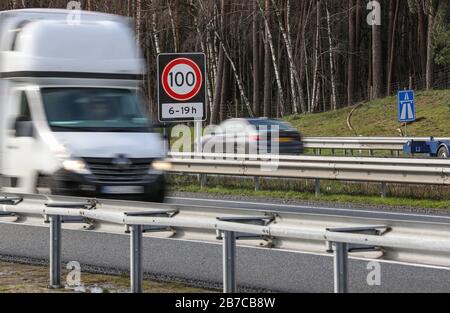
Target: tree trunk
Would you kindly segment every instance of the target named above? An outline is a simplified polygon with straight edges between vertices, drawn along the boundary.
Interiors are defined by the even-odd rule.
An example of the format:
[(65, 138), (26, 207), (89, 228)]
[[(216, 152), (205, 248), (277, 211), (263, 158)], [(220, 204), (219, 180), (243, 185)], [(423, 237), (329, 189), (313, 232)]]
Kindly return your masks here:
[[(204, 34), (200, 29), (197, 16), (196, 14), (193, 14), (194, 18), (194, 23), (197, 35), (197, 36), (202, 39), (199, 40), (202, 52), (206, 55), (209, 64), (214, 64), (214, 62), (210, 62), (210, 60), (207, 47), (204, 40), (203, 41)], [(209, 66), (208, 69), (207, 76), (208, 74), (208, 79), (206, 80), (209, 111), (212, 112), (212, 108), (214, 103), (213, 95), (213, 91), (212, 88), (213, 88), (211, 76), (211, 70), (212, 66)], [(193, 9), (194, 5), (193, 1), (195, 0), (190, 0), (190, 4)]]
[(255, 0), (253, 4), (253, 8), (252, 31), (253, 69), (253, 111), (258, 118), (260, 115), (260, 106), (261, 108), (260, 99), (260, 77), (259, 70), (260, 62), (258, 45), (259, 41), (259, 35), (258, 30), (259, 26), (258, 19), (258, 10), (256, 0)]
[(383, 64), (382, 47), (381, 26), (374, 24), (372, 27), (372, 49), (373, 85), (372, 87), (373, 91), (373, 98), (375, 99), (383, 97)]
[(395, 56), (395, 50), (396, 52), (395, 45), (396, 40), (397, 24), (398, 18), (399, 4), (400, 0), (395, 0), (394, 15), (391, 30), (392, 31), (391, 38), (389, 53), (389, 58), (387, 76), (388, 74), (387, 81), (387, 93), (389, 97), (392, 94), (393, 90), (392, 81)]
[[(219, 58), (216, 76), (215, 79), (215, 89), (213, 97), (214, 100), (212, 108), (210, 124), (217, 124), (219, 120), (220, 107), (222, 86), (223, 84), (223, 71), (225, 64), (225, 56), (224, 47), (220, 46), (219, 49)], [(222, 37), (224, 33), (224, 17), (226, 13), (225, 10), (225, 0), (221, 0), (221, 10), (220, 27), (220, 31)]]
[(289, 22), (290, 2), (291, 1), (287, 0), (287, 24), (286, 28), (284, 27), (281, 14), (275, 1), (276, 0), (271, 0), (276, 13), (280, 30), (283, 37), (284, 42), (287, 52), (289, 64), (290, 79), (291, 91), (293, 102), (293, 110), (296, 114), (303, 109), (299, 107), (299, 100), (297, 94), (300, 98), (304, 98), (303, 92), (300, 79), (299, 73), (295, 64), (293, 51), (292, 42), (289, 29), (290, 29)]
[(217, 30), (214, 31), (215, 35), (217, 38), (219, 42), (221, 48), (227, 60), (228, 60), (233, 71), (234, 76), (238, 87), (241, 98), (245, 105), (250, 116), (251, 117), (255, 117), (254, 113), (252, 109), (252, 106), (246, 95), (245, 88), (235, 63), (228, 51), (223, 41), (223, 40), (217, 31)]
[(150, 3), (153, 11), (151, 25), (152, 25), (152, 29), (154, 41), (156, 52), (156, 54), (160, 54), (161, 52), (159, 38), (158, 36), (157, 23), (156, 4), (154, 3), (158, 0), (151, 0), (151, 2)]
[(274, 71), (277, 84), (280, 111), (283, 115), (285, 111), (285, 96), (281, 80), (280, 70), (277, 61), (277, 57), (275, 47), (273, 42), (273, 38), (269, 23), (269, 16), (265, 15), (270, 11), (270, 0), (266, 0), (266, 13), (260, 5), (260, 9), (264, 19), (267, 32), (267, 39), (269, 43)]
[(142, 0), (136, 0), (136, 34), (137, 42), (138, 46), (141, 46), (141, 42), (142, 24)]
[(434, 0), (428, 0), (428, 22), (427, 45), (427, 52), (426, 75), (426, 89), (428, 90), (432, 89), (433, 85), (433, 56), (434, 58), (433, 42), (434, 24), (437, 7), (438, 2)]
[(317, 0), (316, 5), (316, 34), (315, 41), (314, 58), (315, 62), (314, 65), (313, 80), (312, 95), (310, 113), (315, 111), (318, 104), (318, 94), (319, 90), (318, 88), (319, 70), (320, 38), (320, 27), (321, 15), (320, 10), (321, 0)]
[(212, 124), (216, 124), (218, 123), (220, 108), (220, 102), (221, 98), (220, 96), (222, 88), (223, 80), (222, 82), (223, 76), (223, 72), (225, 60), (224, 49), (220, 46), (219, 57), (218, 68), (216, 77), (215, 81), (216, 81), (215, 89), (213, 97), (213, 103), (210, 123)]
[(326, 5), (327, 19), (327, 29), (328, 33), (329, 49), (330, 72), (330, 73), (332, 89), (331, 104), (331, 109), (333, 110), (337, 110), (336, 83), (335, 76), (334, 59), (334, 55), (332, 39), (331, 21), (330, 12), (328, 8), (328, 5)]
[(224, 65), (222, 83), (221, 97), (220, 114), (220, 121), (224, 121), (225, 120), (227, 116), (226, 115), (227, 101), (229, 93), (229, 83), (230, 77), (229, 79), (230, 71), (230, 67), (227, 61)]
[[(272, 89), (271, 66), (271, 55), (268, 37), (269, 29), (265, 23), (265, 28), (264, 63), (264, 116), (270, 119), (271, 115)], [(266, 0), (266, 8), (268, 8), (268, 2), (271, 0)], [(259, 2), (261, 0), (254, 0)]]
[(355, 34), (355, 71), (354, 69), (356, 79), (355, 80), (355, 88), (353, 96), (355, 101), (359, 101), (363, 93), (359, 92), (359, 88), (364, 89), (364, 83), (360, 82), (364, 80), (359, 79), (363, 72), (361, 68), (365, 65), (361, 58), (361, 22), (363, 14), (362, 13), (362, 0), (356, 0)]
[[(299, 24), (297, 39), (297, 43), (299, 58), (300, 65), (299, 70), (300, 81), (299, 84), (299, 97), (301, 108), (301, 113), (307, 113), (309, 100), (308, 63), (306, 51), (306, 38), (305, 40), (306, 27), (309, 11), (311, 4), (303, 1), (301, 3), (301, 20)], [(305, 94), (303, 87), (306, 76), (306, 88), (307, 94)]]
[(354, 0), (349, 0), (348, 2), (349, 6), (348, 27), (349, 44), (348, 51), (348, 66), (347, 71), (348, 75), (347, 88), (347, 98), (348, 106), (353, 105), (354, 101), (354, 96), (355, 74), (355, 37), (356, 39), (355, 30), (355, 5)]
[[(178, 34), (177, 23), (175, 16), (174, 17), (175, 14), (172, 9), (172, 5), (171, 1), (167, 1), (168, 12), (169, 14), (170, 22), (172, 33), (173, 39), (174, 51), (176, 54), (179, 50), (178, 44), (179, 42)], [(175, 0), (175, 4), (174, 5), (176, 11), (177, 9), (177, 0)]]
[(427, 39), (426, 20), (426, 16), (424, 12), (423, 5), (423, 1), (425, 0), (419, 0), (415, 3), (417, 3), (418, 18), (419, 30), (419, 46), (421, 66), (421, 72), (423, 76), (426, 72), (427, 58)]

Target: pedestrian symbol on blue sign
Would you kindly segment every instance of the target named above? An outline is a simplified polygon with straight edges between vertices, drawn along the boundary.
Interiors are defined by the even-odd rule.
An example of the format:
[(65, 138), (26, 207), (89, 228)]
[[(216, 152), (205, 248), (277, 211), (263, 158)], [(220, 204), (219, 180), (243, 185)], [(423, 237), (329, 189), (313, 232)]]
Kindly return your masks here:
[(400, 91), (398, 94), (398, 121), (402, 123), (410, 122), (414, 122), (416, 119), (415, 102), (414, 95), (414, 91), (410, 90), (411, 91)]

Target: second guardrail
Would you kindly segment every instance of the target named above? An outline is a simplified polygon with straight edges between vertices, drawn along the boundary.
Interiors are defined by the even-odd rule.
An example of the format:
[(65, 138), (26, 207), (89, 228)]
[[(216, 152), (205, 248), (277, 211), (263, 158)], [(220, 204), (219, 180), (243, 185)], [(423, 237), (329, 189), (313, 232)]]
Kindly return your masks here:
[(172, 165), (170, 173), (199, 174), (203, 175), (201, 180), (202, 186), (206, 183), (206, 175), (251, 177), (255, 178), (255, 186), (258, 190), (259, 178), (263, 177), (270, 178), (314, 179), (315, 183), (316, 195), (320, 194), (320, 180), (327, 180), (373, 182), (381, 184), (381, 194), (384, 198), (387, 194), (386, 183), (407, 184), (450, 185), (450, 161), (442, 159), (361, 158), (306, 156), (296, 157), (269, 155), (264, 156), (258, 155), (241, 155), (173, 153), (168, 160)]

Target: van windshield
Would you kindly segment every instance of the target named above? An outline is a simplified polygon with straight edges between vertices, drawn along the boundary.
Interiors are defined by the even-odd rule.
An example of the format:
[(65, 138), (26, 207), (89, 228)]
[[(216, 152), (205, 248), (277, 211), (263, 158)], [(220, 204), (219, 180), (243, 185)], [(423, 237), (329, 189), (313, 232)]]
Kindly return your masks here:
[(87, 88), (42, 88), (42, 94), (43, 102), (47, 119), (51, 128), (55, 132), (151, 132), (151, 126), (143, 100), (139, 93), (135, 90), (121, 89)]

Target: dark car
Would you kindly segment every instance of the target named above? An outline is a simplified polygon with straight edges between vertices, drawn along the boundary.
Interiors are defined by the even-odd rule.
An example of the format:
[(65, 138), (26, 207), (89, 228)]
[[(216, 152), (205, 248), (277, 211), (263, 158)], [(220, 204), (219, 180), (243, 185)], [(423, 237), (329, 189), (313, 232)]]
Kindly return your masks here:
[(220, 125), (209, 135), (203, 136), (203, 147), (204, 153), (229, 153), (250, 154), (259, 153), (257, 154), (272, 153), (270, 154), (297, 155), (304, 153), (304, 147), (301, 134), (292, 126), (286, 122), (278, 120), (261, 118), (253, 118), (245, 119), (231, 119), (224, 122)]

